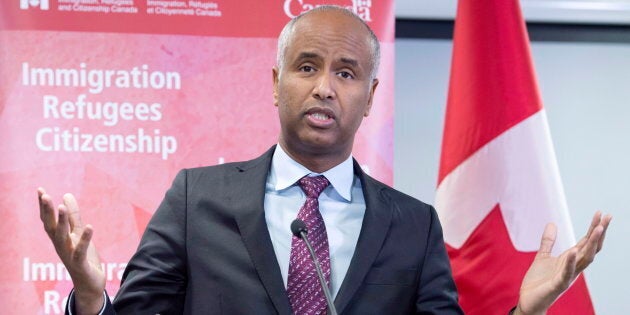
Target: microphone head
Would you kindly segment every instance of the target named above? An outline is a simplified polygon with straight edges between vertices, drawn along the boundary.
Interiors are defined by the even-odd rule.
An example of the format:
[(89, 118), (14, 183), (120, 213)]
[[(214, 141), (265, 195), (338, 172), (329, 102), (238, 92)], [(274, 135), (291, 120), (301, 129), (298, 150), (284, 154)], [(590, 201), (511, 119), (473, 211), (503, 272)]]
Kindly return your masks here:
[(307, 233), (308, 233), (308, 231), (306, 225), (304, 221), (300, 219), (295, 219), (291, 224), (291, 230), (293, 234), (299, 238), (302, 238), (301, 234), (302, 232)]

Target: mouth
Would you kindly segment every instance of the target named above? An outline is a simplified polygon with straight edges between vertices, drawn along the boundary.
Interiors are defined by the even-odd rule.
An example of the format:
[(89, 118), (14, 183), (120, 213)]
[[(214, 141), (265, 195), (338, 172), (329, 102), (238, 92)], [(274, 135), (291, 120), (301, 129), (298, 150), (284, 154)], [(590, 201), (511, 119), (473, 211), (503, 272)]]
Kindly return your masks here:
[(313, 107), (306, 111), (305, 115), (309, 124), (313, 126), (313, 127), (324, 128), (328, 127), (334, 123), (335, 117), (333, 111), (327, 108)]
[(316, 112), (318, 113), (312, 113), (307, 115), (309, 115), (313, 118), (317, 120), (323, 120), (321, 121), (327, 120), (332, 118), (328, 115), (323, 113)]

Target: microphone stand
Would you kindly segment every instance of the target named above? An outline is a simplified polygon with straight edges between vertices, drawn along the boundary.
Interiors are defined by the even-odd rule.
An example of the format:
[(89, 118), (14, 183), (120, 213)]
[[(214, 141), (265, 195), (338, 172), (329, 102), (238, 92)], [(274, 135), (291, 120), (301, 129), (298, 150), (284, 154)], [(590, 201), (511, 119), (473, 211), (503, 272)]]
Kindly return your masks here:
[(337, 315), (336, 309), (332, 301), (332, 297), (329, 289), (327, 285), (322, 271), (319, 262), (307, 236), (308, 231), (304, 222), (299, 219), (295, 219), (291, 225), (291, 229), (293, 234), (304, 241), (315, 265), (316, 272), (317, 272), (320, 284), (325, 296), (329, 311), (329, 315)]

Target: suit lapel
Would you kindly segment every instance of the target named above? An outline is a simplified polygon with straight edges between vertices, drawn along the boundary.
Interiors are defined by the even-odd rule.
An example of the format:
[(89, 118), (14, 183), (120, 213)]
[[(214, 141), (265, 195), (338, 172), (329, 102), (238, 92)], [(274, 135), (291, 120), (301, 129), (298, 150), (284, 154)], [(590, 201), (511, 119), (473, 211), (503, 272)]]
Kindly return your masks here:
[(279, 314), (291, 314), (290, 306), (280, 269), (273, 249), (264, 214), (264, 199), (265, 187), (272, 156), (275, 148), (274, 146), (262, 156), (256, 159), (239, 165), (231, 175), (238, 186), (234, 188), (242, 192), (239, 209), (235, 216), (236, 221), (243, 240), (255, 268), (272, 302)]
[(366, 209), (358, 241), (350, 265), (339, 292), (335, 300), (335, 305), (337, 309), (338, 313), (342, 313), (351, 300), (354, 295), (363, 282), (363, 280), (370, 269), (380, 250), (385, 239), (391, 223), (391, 206), (381, 192), (382, 188), (375, 180), (365, 175), (356, 161), (354, 161), (354, 166), (355, 172), (361, 181), (364, 196), (366, 204)]

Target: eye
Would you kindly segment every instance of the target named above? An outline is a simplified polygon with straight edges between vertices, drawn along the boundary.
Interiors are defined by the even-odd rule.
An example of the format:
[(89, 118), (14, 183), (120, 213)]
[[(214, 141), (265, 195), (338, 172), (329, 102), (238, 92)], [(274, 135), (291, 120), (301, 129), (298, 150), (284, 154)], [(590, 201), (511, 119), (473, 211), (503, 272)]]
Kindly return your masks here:
[(345, 79), (354, 79), (354, 77), (350, 72), (344, 71), (340, 71), (342, 72), (338, 72), (337, 75)]
[(298, 69), (303, 72), (312, 72), (316, 70), (313, 67), (306, 65), (303, 66)]

